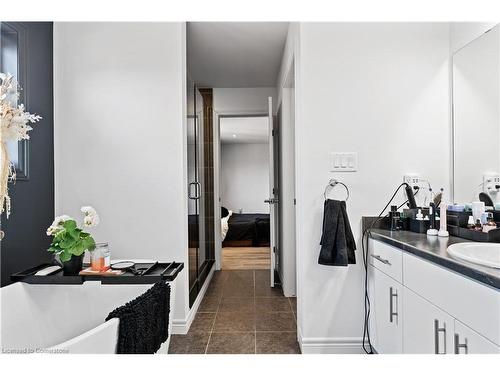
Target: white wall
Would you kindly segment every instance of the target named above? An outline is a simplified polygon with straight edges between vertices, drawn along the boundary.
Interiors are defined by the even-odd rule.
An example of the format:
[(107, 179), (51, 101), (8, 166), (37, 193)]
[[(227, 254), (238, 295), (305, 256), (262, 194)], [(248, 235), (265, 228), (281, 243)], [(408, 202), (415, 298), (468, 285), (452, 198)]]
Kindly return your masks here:
[[(357, 264), (344, 268), (318, 265), (319, 243), (321, 235), (323, 192), (330, 177), (337, 177), (349, 186), (351, 194), (347, 207), (357, 244), (360, 250), (360, 224), (362, 215), (378, 215), (407, 171), (418, 172), (429, 179), (436, 188), (443, 187), (449, 192), (450, 138), (449, 93), (449, 28), (447, 24), (349, 23), (300, 23), (296, 81), (296, 132), (297, 214), (298, 326), (303, 352), (359, 352), (363, 328), (363, 272), (361, 250), (356, 251)], [(329, 154), (333, 151), (358, 151), (359, 163), (358, 173), (333, 174), (329, 172)]]
[(268, 106), (268, 97), (273, 97), (273, 102), (276, 102), (276, 88), (272, 87), (260, 87), (256, 88), (213, 88), (213, 107), (215, 112), (219, 114), (266, 114)]
[(269, 145), (264, 143), (256, 144), (245, 144), (222, 144), (221, 151), (221, 193), (222, 205), (228, 209), (237, 212), (241, 209), (243, 213), (269, 213), (269, 204), (263, 202), (269, 195)]
[(289, 30), (283, 54), (280, 73), (278, 78), (277, 93), (278, 98), (277, 105), (281, 105), (281, 125), (280, 129), (281, 143), (281, 193), (280, 200), (282, 235), (279, 252), (281, 259), (280, 275), (282, 283), (283, 292), (285, 296), (292, 296), (297, 295), (297, 282), (296, 277), (297, 273), (296, 254), (296, 212), (295, 199), (296, 195), (295, 182), (295, 108), (296, 104), (295, 97), (295, 63), (298, 23), (290, 23)]
[[(185, 25), (181, 23), (54, 23), (55, 167), (56, 213), (80, 217), (79, 208), (83, 205), (94, 205), (101, 217), (101, 224), (94, 230), (96, 241), (108, 241), (114, 258), (148, 258), (169, 261), (187, 262), (186, 144), (185, 121), (186, 82), (185, 63)], [(178, 277), (173, 321), (186, 319), (188, 305), (186, 268)]]
[(476, 22), (454, 22), (450, 24), (450, 49), (452, 53), (453, 53), (462, 48), (473, 40), (477, 38), (496, 25), (496, 23)]
[[(285, 296), (296, 296), (296, 243), (295, 228), (296, 224), (295, 211), (295, 93), (294, 84), (292, 82), (282, 89), (281, 100), (281, 118), (282, 118), (280, 131), (281, 141), (281, 159), (282, 163), (281, 170), (281, 199), (280, 204), (281, 214), (282, 236), (280, 246), (281, 265), (280, 270), (283, 292)], [(294, 75), (293, 66), (289, 74)]]

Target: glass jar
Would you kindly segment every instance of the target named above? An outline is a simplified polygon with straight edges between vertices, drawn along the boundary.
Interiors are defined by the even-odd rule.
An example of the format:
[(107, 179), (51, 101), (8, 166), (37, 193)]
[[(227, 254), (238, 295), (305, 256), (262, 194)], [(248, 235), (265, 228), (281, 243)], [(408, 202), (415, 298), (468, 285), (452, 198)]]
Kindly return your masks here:
[(97, 243), (95, 249), (91, 253), (91, 269), (94, 271), (104, 272), (110, 269), (110, 252), (109, 248), (108, 243)]

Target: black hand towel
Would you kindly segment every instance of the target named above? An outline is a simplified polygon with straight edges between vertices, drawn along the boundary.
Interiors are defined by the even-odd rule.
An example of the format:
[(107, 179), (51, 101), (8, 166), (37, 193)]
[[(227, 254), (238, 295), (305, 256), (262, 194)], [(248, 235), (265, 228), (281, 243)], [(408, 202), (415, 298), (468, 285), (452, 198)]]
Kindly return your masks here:
[(318, 263), (323, 265), (340, 266), (345, 266), (356, 263), (355, 254), (356, 246), (347, 214), (345, 201), (331, 200), (327, 199), (324, 203), (323, 232), (320, 244), (321, 248)]
[(117, 347), (117, 353), (122, 354), (154, 354), (168, 338), (168, 332), (170, 305), (170, 285), (163, 282), (159, 282), (143, 294), (131, 301), (111, 312), (106, 319), (119, 318), (119, 331)]

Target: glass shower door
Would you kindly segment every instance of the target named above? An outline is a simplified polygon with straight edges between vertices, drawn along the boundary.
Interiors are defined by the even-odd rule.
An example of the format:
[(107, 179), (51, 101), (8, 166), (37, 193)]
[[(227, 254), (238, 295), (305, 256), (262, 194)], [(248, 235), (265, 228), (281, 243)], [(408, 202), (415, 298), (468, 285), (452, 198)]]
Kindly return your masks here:
[(199, 190), (197, 185), (198, 181), (198, 135), (196, 118), (195, 113), (195, 86), (188, 77), (187, 84), (187, 172), (188, 194), (188, 259), (189, 285), (190, 295), (194, 293), (197, 287), (198, 263), (198, 251), (200, 239), (199, 230)]
[(204, 180), (204, 126), (203, 99), (195, 84), (188, 77), (187, 88), (187, 156), (188, 210), (188, 233), (189, 293), (190, 307), (194, 303), (206, 277), (207, 271), (209, 264), (206, 248), (205, 207)]

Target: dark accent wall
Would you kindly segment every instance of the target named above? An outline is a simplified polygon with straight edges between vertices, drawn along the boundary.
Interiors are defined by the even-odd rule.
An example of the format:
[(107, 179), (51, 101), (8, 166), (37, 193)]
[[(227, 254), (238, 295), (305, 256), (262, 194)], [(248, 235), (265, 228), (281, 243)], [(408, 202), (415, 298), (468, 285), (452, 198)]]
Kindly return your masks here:
[(46, 251), (50, 243), (50, 238), (46, 236), (45, 230), (52, 222), (54, 215), (54, 150), (53, 127), (53, 24), (48, 22), (24, 22), (20, 24), (26, 29), (25, 63), (26, 67), (26, 81), (23, 88), (28, 111), (40, 114), (44, 118), (34, 126), (34, 130), (30, 133), (29, 150), (29, 177), (25, 180), (20, 180), (10, 186), (10, 193), (12, 201), (12, 211), (8, 221), (3, 214), (1, 220), (1, 228), (5, 233), (5, 237), (0, 243), (1, 269), (1, 287), (10, 283), (10, 274), (52, 259)]

